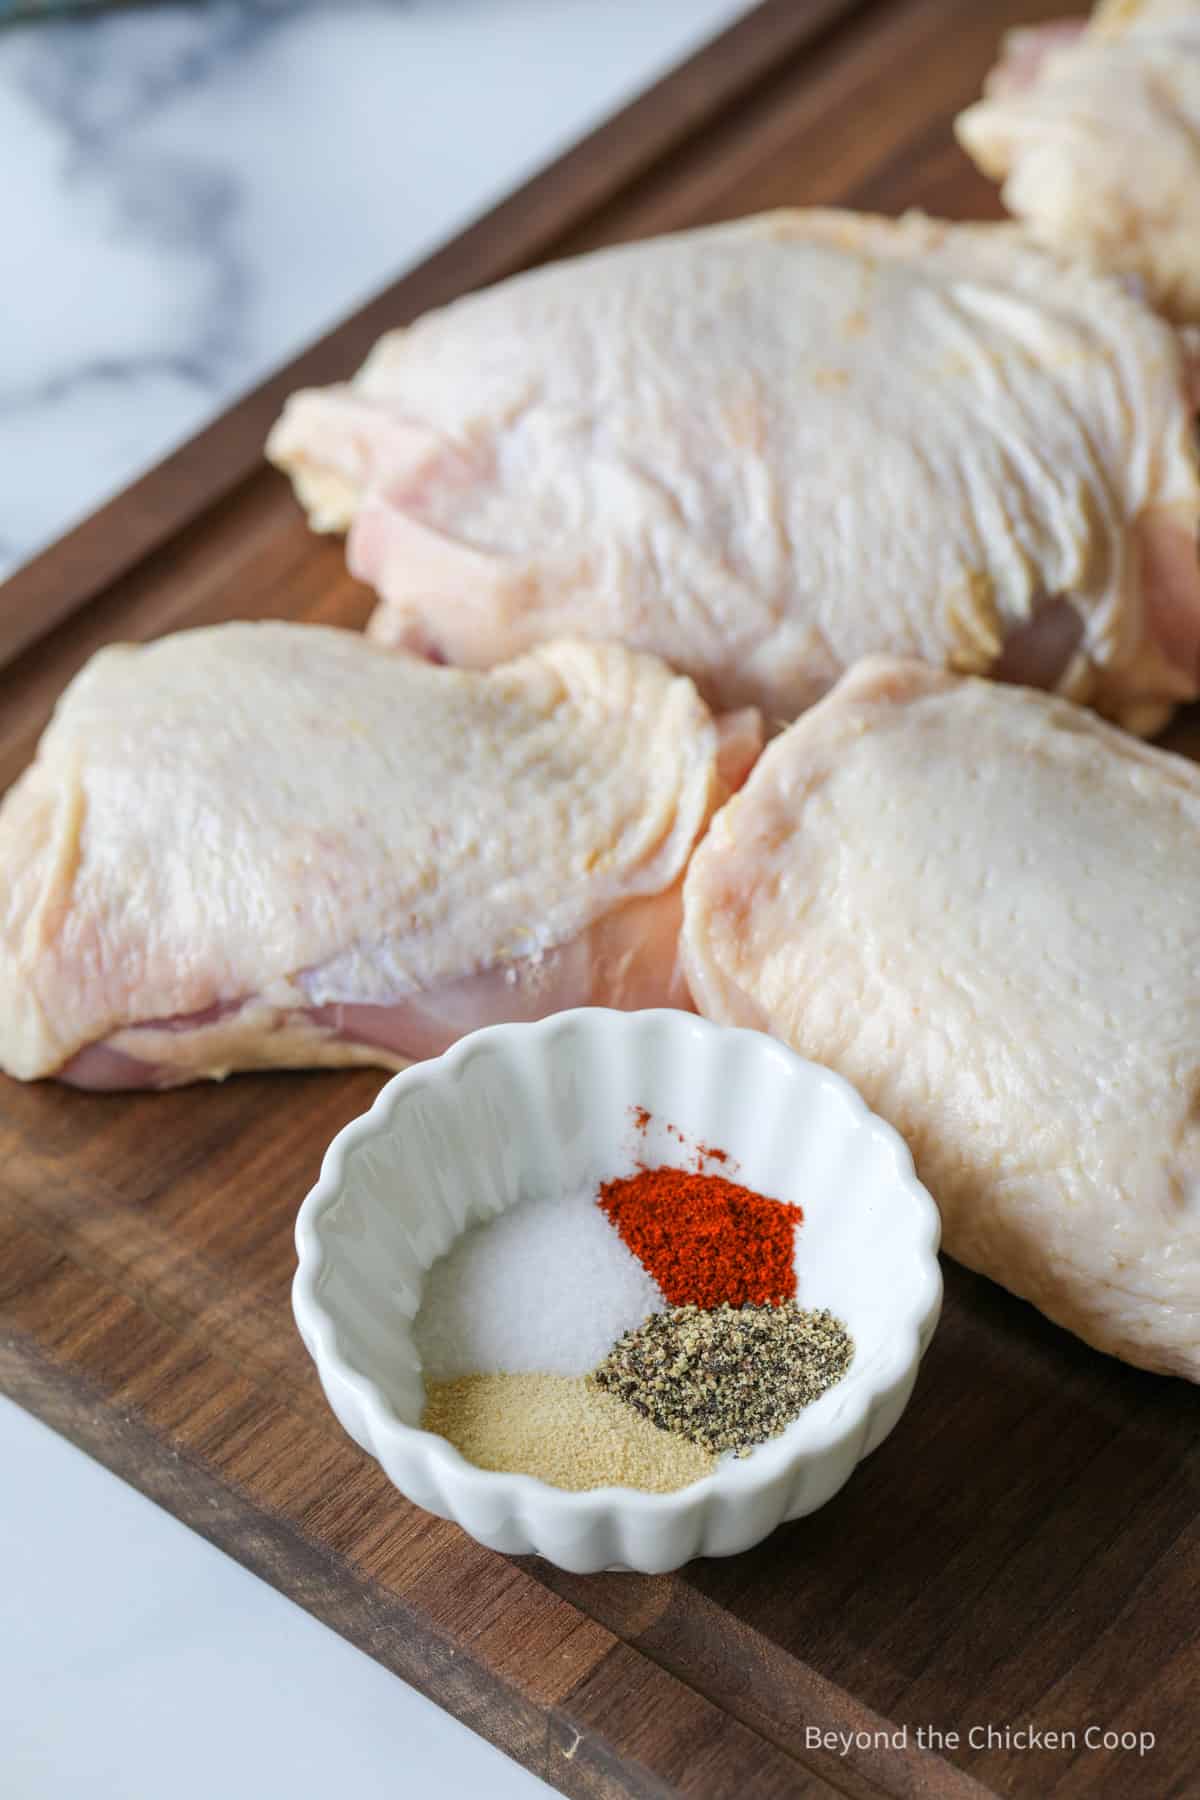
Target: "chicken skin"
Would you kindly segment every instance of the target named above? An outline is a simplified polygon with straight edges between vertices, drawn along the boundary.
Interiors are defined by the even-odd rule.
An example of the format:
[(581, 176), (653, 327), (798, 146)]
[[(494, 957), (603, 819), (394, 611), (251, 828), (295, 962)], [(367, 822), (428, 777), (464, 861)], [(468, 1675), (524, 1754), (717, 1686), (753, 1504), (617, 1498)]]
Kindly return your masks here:
[(1093, 1346), (1146, 1368), (1200, 1380), (1200, 792), (1200, 768), (1142, 744), (1060, 698), (938, 672), (916, 663), (871, 658), (766, 750), (744, 790), (719, 812), (685, 879), (684, 957), (696, 1005), (714, 1020), (764, 1029), (847, 1077), (904, 1136), (942, 1212), (947, 1253), (1025, 1298)]
[(1003, 184), (1004, 203), (1040, 241), (1141, 279), (1157, 307), (1180, 323), (1200, 322), (1200, 0), (1104, 0), (1089, 20), (1063, 21), (1011, 33), (981, 100), (959, 117), (956, 128), (960, 141), (984, 173)]
[(462, 666), (485, 667), (565, 632), (651, 651), (692, 677), (713, 706), (759, 705), (773, 724), (795, 718), (863, 654), (886, 651), (1057, 689), (1145, 733), (1163, 724), (1174, 702), (1195, 695), (1200, 654), (1200, 494), (1186, 355), (1177, 335), (1119, 282), (1067, 266), (1008, 226), (961, 226), (825, 212), (783, 212), (597, 254), (524, 275), (385, 336), (352, 383), (294, 395), (270, 437), (269, 454), (290, 473), (317, 529), (349, 529), (349, 565), (383, 597), (369, 630), (378, 641)]
[(753, 721), (739, 720), (727, 744), (689, 680), (621, 648), (562, 642), (481, 675), (385, 653), (356, 634), (309, 626), (236, 623), (100, 652), (66, 690), (32, 764), (0, 805), (0, 1068), (24, 1080), (52, 1074), (85, 1087), (166, 1086), (246, 1068), (372, 1063), (394, 1068), (439, 1051), (474, 1027), (592, 1002), (627, 1007), (686, 1002), (676, 968), (681, 874), (713, 808), (754, 757)]

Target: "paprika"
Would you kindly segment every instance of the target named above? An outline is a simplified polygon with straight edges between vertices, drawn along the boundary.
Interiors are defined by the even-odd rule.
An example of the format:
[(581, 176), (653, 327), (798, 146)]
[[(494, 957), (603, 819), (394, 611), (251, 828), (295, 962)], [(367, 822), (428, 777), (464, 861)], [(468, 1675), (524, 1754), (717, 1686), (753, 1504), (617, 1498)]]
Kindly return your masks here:
[(597, 1202), (628, 1248), (656, 1282), (672, 1307), (778, 1306), (795, 1296), (794, 1231), (804, 1215), (800, 1206), (766, 1197), (719, 1175), (666, 1166), (640, 1169), (633, 1176), (603, 1182)]

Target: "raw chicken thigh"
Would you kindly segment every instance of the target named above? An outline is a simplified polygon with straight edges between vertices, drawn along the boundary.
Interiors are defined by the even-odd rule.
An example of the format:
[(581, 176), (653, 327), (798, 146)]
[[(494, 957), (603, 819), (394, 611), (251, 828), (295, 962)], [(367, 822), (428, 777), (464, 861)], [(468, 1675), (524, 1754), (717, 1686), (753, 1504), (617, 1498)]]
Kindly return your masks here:
[(1200, 769), (1138, 743), (1061, 699), (937, 672), (915, 663), (870, 658), (766, 751), (745, 789), (718, 814), (685, 880), (684, 956), (696, 1004), (712, 1019), (763, 1028), (845, 1075), (906, 1138), (943, 1215), (945, 1248), (1097, 1347), (1143, 1367), (1200, 1379)]
[(981, 101), (962, 114), (956, 127), (961, 143), (983, 171), (1003, 184), (1004, 203), (1040, 240), (1142, 278), (1159, 307), (1179, 321), (1200, 321), (1200, 0), (1106, 0), (1088, 21), (1064, 21), (1011, 33)]
[(1063, 265), (1007, 227), (948, 227), (926, 220), (801, 211), (770, 215), (591, 256), (522, 276), (383, 338), (352, 384), (294, 395), (270, 437), (269, 454), (291, 474), (318, 530), (350, 527), (349, 564), (384, 597), (370, 628), (379, 641), (466, 666), (484, 666), (567, 631), (661, 654), (721, 707), (753, 702), (782, 722), (814, 702), (858, 656), (889, 649), (953, 668), (1055, 686), (1143, 731), (1160, 726), (1174, 701), (1196, 694), (1200, 627), (1200, 492), (1184, 357), (1176, 335), (1118, 283)]
[[(617, 647), (559, 642), (482, 676), (383, 653), (355, 634), (307, 626), (238, 623), (102, 651), (67, 689), (30, 768), (0, 806), (0, 1067), (24, 1080), (53, 1074), (87, 1087), (163, 1086), (254, 1067), (376, 1063), (391, 1067), (437, 1052), (472, 1027), (592, 1002), (628, 1007), (670, 1003), (685, 993), (675, 976), (681, 872), (719, 799), (719, 732), (691, 682)], [(731, 751), (752, 761), (744, 719)]]

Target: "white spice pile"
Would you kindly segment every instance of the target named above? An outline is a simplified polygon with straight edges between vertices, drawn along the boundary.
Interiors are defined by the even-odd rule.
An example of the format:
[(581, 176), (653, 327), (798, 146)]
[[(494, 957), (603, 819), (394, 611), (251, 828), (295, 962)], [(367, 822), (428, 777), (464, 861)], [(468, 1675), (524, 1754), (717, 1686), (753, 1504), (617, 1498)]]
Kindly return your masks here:
[(427, 1383), (475, 1374), (538, 1372), (580, 1377), (596, 1367), (620, 1337), (666, 1305), (661, 1292), (598, 1207), (594, 1185), (567, 1197), (524, 1202), (465, 1234), (428, 1272), (413, 1333)]
[(469, 1461), (483, 1469), (528, 1474), (561, 1488), (577, 1492), (613, 1484), (659, 1493), (675, 1491), (709, 1474), (716, 1467), (716, 1456), (700, 1446), (657, 1427), (618, 1398), (597, 1388), (590, 1380), (534, 1374), (481, 1375), (429, 1386), (422, 1425), (452, 1442)]

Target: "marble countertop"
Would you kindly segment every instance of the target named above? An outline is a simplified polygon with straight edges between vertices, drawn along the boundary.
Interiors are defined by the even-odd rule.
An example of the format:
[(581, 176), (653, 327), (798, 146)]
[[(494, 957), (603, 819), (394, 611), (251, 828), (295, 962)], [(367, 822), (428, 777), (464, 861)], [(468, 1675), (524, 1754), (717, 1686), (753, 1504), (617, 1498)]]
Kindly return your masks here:
[(17, 23), (0, 29), (0, 253), (5, 325), (0, 369), (0, 577), (111, 495), (222, 408), (747, 8), (748, 0), (241, 0), (210, 0), (204, 5), (164, 4)]
[(13, 1622), (0, 1645), (0, 1791), (7, 1800), (326, 1800), (342, 1795), (359, 1800), (550, 1800), (554, 1790), (14, 1405), (0, 1398), (0, 1464), (4, 1471), (0, 1524), (1, 1616)]
[[(5, 323), (0, 360), (0, 577), (112, 494), (227, 404), (743, 11), (750, 0), (213, 0), (74, 15), (0, 27), (0, 257)], [(0, 1792), (24, 1800), (158, 1800), (219, 1792), (230, 1767), (260, 1799), (323, 1800), (352, 1770), (352, 1794), (533, 1796), (545, 1786), (25, 1415), (0, 1401), (0, 1557), (9, 1630), (0, 1633)]]

